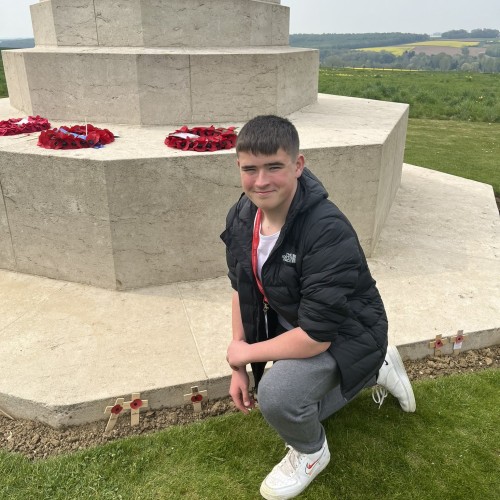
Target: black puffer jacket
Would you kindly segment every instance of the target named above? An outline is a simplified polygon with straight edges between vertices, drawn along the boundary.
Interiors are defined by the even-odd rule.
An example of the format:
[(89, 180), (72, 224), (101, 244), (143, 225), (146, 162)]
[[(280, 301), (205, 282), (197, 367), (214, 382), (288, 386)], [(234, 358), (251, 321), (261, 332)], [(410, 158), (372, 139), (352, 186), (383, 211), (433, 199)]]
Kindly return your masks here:
[[(274, 249), (262, 269), (262, 281), (271, 309), (268, 314), (270, 337), (283, 332), (277, 320), (276, 311), (295, 327), (299, 326), (314, 340), (332, 342), (329, 350), (336, 360), (340, 371), (342, 395), (348, 400), (355, 396), (378, 371), (383, 362), (387, 347), (387, 319), (382, 301), (369, 270), (355, 232), (347, 219), (337, 207), (327, 199), (328, 194), (320, 182), (308, 169), (304, 169), (286, 220)], [(266, 340), (262, 298), (253, 275), (251, 263), (252, 235), (256, 206), (243, 194), (240, 199), (231, 209), (227, 218), (226, 229), (221, 236), (227, 248), (228, 273), (232, 286), (239, 294), (241, 314), (247, 342), (252, 343)], [(263, 374), (264, 364), (252, 364), (256, 385)]]

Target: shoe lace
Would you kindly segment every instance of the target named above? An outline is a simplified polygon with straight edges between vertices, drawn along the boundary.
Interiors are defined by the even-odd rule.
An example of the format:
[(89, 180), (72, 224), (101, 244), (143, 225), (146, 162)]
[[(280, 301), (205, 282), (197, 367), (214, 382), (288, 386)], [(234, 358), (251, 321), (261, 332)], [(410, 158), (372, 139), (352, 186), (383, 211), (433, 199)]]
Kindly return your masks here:
[(379, 405), (379, 410), (382, 405), (384, 401), (388, 394), (388, 392), (386, 388), (382, 386), (378, 385), (377, 385), (372, 388), (372, 397), (373, 401)]
[(297, 468), (298, 468), (301, 456), (301, 453), (293, 448), (291, 445), (286, 445), (289, 450), (288, 452), (282, 460), (279, 465), (279, 467), (283, 473), (289, 476), (296, 472)]

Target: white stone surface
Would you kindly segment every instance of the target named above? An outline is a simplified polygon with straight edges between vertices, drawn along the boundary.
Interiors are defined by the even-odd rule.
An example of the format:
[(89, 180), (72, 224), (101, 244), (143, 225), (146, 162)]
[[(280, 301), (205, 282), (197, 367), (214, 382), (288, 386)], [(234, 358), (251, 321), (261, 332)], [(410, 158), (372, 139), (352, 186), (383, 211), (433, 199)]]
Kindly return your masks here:
[[(402, 183), (369, 264), (376, 279), (389, 314), (391, 340), (398, 344), (410, 344), (439, 334), (450, 336), (462, 329), (466, 332), (498, 329), (500, 325), (500, 260), (500, 220), (491, 186), (415, 166), (405, 165)], [(500, 328), (497, 333), (497, 344), (500, 340)]]
[(99, 46), (144, 46), (143, 25), (143, 21), (141, 7), (142, 2), (139, 0), (94, 0), (95, 16)]
[[(35, 418), (55, 426), (71, 425), (105, 418), (102, 410), (118, 396), (128, 397), (132, 391), (140, 391), (154, 408), (184, 404), (182, 397), (192, 384), (208, 389), (209, 399), (227, 395), (231, 370), (225, 362), (225, 353), (231, 334), (231, 289), (227, 278), (176, 284), (126, 292), (116, 292), (4, 271), (0, 271), (0, 407), (16, 417)], [(390, 341), (409, 357), (421, 357), (431, 353), (427, 344), (437, 333), (450, 337), (462, 328), (468, 336), (464, 349), (488, 346), (500, 343), (500, 283), (496, 278), (500, 273), (500, 221), (490, 186), (405, 164), (400, 188), (369, 265), (381, 291), (389, 315)]]
[[(49, 0), (45, 3), (51, 3), (54, 26), (57, 44), (61, 46), (98, 46), (98, 38), (95, 15), (94, 0)], [(48, 22), (44, 17), (41, 22)], [(33, 19), (34, 24), (39, 19)]]
[(26, 72), (26, 68), (23, 54), (10, 50), (2, 52), (2, 60), (4, 68), (7, 86), (9, 90), (10, 101), (15, 108), (22, 110), (25, 114), (29, 115), (33, 114), (33, 110), (30, 93), (28, 78)]
[[(0, 142), (0, 181), (3, 185), (7, 217), (19, 271), (86, 283), (103, 287), (125, 289), (220, 276), (225, 273), (225, 258), (218, 235), (223, 231), (227, 210), (238, 198), (241, 192), (234, 150), (203, 154), (169, 149), (164, 144), (165, 135), (179, 127), (182, 122), (176, 126), (143, 128), (106, 125), (120, 138), (101, 150), (53, 151), (36, 147), (36, 135), (16, 138), (3, 138)], [(319, 102), (290, 115), (298, 129), (308, 165), (323, 181), (332, 198), (347, 215), (356, 229), (365, 252), (370, 255), (376, 241), (374, 236), (382, 225), (399, 183), (408, 105), (322, 95)], [(1, 109), (2, 100), (0, 104), (0, 117), (8, 118), (11, 108)], [(243, 125), (237, 122), (223, 122), (222, 126)]]
[(208, 2), (201, 0), (71, 0), (48, 0), (31, 7), (36, 45), (68, 46), (97, 45), (103, 47), (120, 46), (167, 47), (171, 46), (186, 47), (216, 46), (221, 47), (288, 45), (289, 21), (289, 8), (278, 3), (249, 0), (212, 0)]
[(302, 51), (298, 51), (292, 54), (284, 54), (280, 55), (277, 67), (278, 84), (277, 101), (276, 105), (277, 109), (276, 114), (281, 115), (288, 115), (304, 107), (302, 103), (306, 102), (310, 104), (317, 100), (318, 84), (319, 52), (313, 53)]
[(155, 54), (137, 55), (137, 77), (140, 115), (140, 123), (150, 125), (160, 125), (165, 123), (166, 119), (174, 123), (192, 122), (191, 111), (192, 107), (191, 98), (191, 84), (190, 55), (179, 56)]
[(30, 161), (30, 156), (1, 152), (0, 180), (11, 236), (11, 243), (15, 256), (15, 270), (25, 273), (36, 274), (54, 278), (89, 283), (107, 288), (115, 288), (115, 276), (104, 168), (100, 162), (87, 162), (83, 170), (80, 162), (63, 158), (39, 157), (36, 162)]
[(117, 279), (123, 288), (135, 288), (150, 284), (159, 284), (225, 275), (226, 269), (223, 246), (219, 238), (229, 206), (240, 194), (239, 181), (233, 155), (226, 155), (173, 158), (167, 162), (161, 159), (148, 161), (138, 167), (137, 161), (114, 163), (107, 168), (107, 182), (115, 267)]
[(52, 1), (44, 1), (30, 6), (31, 16), (35, 42), (36, 45), (57, 45), (57, 39), (52, 8)]
[(140, 106), (137, 70), (137, 55), (99, 53), (92, 51), (78, 53), (28, 52), (23, 53), (29, 84), (33, 113), (59, 120), (90, 120), (140, 124)]
[[(3, 201), (0, 204), (0, 268), (13, 270), (16, 269), (15, 257), (13, 252), (12, 241), (5, 205)], [(3, 199), (3, 193), (1, 193)]]
[(382, 148), (380, 180), (379, 179), (377, 199), (379, 200), (374, 215), (374, 224), (371, 254), (382, 230), (401, 182), (401, 169), (397, 167), (403, 163), (404, 151), (400, 144), (406, 144), (407, 117), (401, 117), (402, 123), (398, 124), (389, 135)]
[(271, 114), (277, 110), (277, 82), (278, 58), (273, 55), (256, 54), (243, 58), (239, 54), (229, 55), (216, 54), (210, 55), (191, 55), (191, 76), (193, 121), (209, 122), (214, 115), (221, 121), (232, 120), (244, 121), (258, 114)]
[(292, 48), (288, 46), (289, 8), (281, 5), (279, 1), (232, 0), (46, 0), (31, 6), (36, 48), (10, 52), (4, 56), (9, 95), (13, 104), (25, 113), (49, 116), (53, 120), (84, 120), (145, 125), (175, 124), (179, 122), (245, 120), (260, 114), (288, 114), (316, 101), (318, 70), (318, 51)]
[(219, 49), (213, 48), (194, 49), (172, 48), (167, 49), (121, 48), (42, 48), (9, 51), (4, 57), (9, 74), (8, 85), (12, 92), (12, 102), (26, 113), (34, 113), (49, 117), (54, 120), (84, 120), (141, 125), (176, 124), (180, 122), (246, 120), (259, 114), (274, 113), (287, 114), (315, 102), (317, 97), (318, 52), (313, 50), (281, 47)]

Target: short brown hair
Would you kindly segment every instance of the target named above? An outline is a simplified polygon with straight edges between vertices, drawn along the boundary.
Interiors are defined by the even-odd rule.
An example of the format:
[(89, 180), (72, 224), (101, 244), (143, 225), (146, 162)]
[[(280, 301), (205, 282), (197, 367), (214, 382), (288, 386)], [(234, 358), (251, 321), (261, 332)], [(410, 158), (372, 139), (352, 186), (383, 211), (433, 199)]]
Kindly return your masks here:
[(245, 152), (257, 155), (264, 155), (268, 156), (276, 154), (281, 147), (291, 158), (295, 159), (299, 152), (299, 138), (298, 133), (295, 127), (288, 119), (273, 115), (261, 115), (252, 119), (245, 124), (238, 135), (236, 146), (236, 153)]

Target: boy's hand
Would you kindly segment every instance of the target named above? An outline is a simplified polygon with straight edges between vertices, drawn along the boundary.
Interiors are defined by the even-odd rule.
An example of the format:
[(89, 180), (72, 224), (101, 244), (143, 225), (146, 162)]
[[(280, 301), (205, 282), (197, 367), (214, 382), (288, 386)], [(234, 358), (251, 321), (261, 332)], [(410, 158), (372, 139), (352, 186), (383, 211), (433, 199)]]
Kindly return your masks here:
[(229, 393), (236, 407), (242, 412), (248, 414), (250, 410), (254, 408), (255, 405), (253, 400), (250, 396), (248, 391), (249, 385), (249, 378), (245, 368), (243, 368), (237, 371), (233, 371), (231, 381)]

